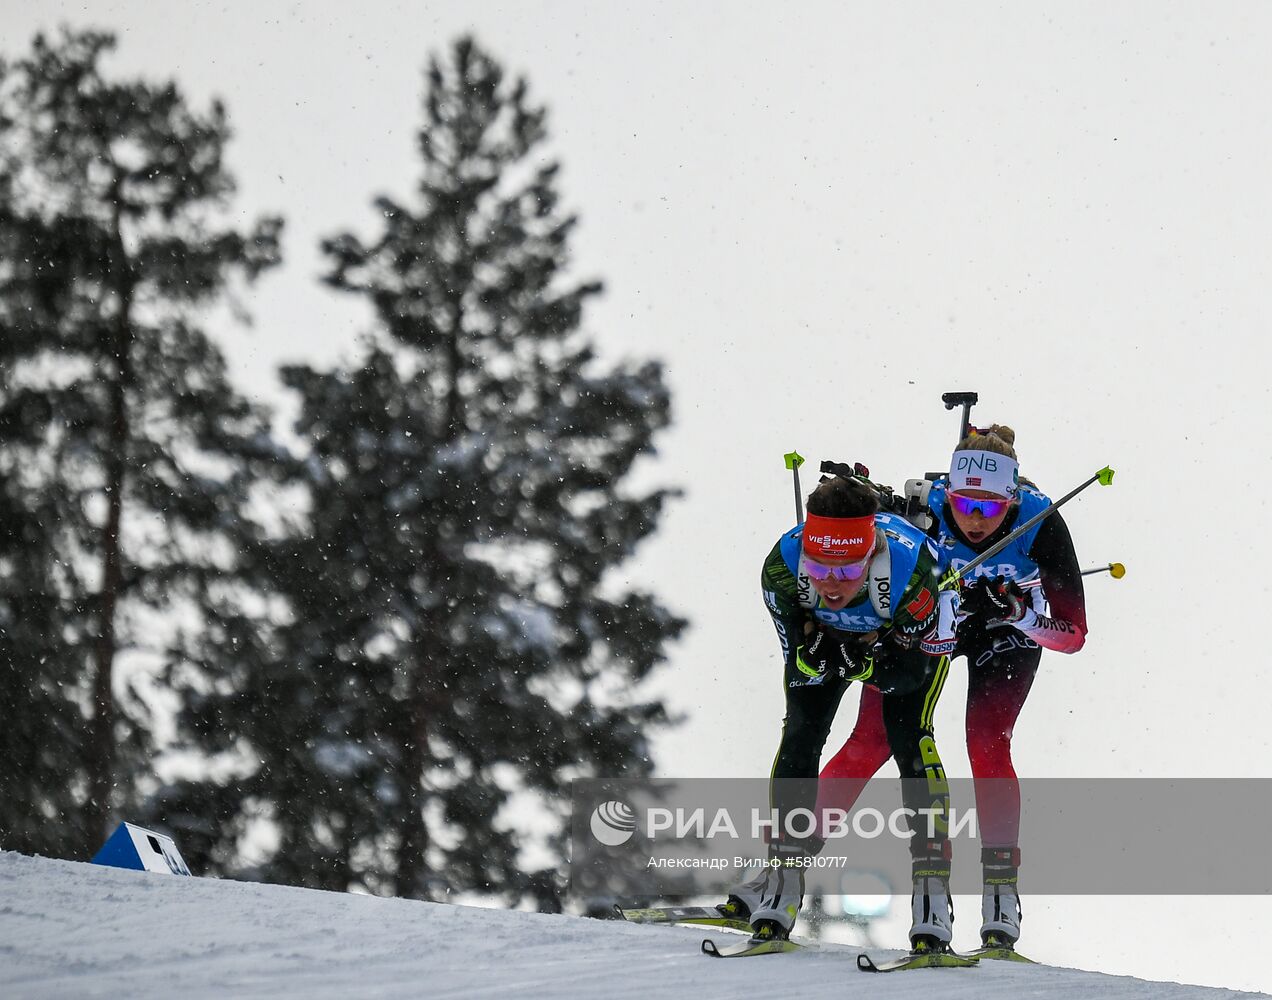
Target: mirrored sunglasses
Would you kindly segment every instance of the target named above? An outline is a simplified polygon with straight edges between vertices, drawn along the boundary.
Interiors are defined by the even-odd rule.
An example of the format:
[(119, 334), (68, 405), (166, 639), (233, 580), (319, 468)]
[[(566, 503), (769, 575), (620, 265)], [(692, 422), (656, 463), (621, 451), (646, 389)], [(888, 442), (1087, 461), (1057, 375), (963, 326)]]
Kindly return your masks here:
[(816, 562), (805, 557), (803, 564), (808, 576), (814, 580), (821, 581), (831, 578), (843, 581), (857, 581), (864, 575), (870, 560), (869, 554), (864, 559), (858, 562), (839, 566), (831, 566)]
[(952, 508), (961, 515), (969, 516), (973, 513), (979, 511), (984, 518), (994, 518), (1004, 513), (1011, 504), (1012, 500), (1002, 499), (987, 499), (975, 498), (956, 493), (950, 493), (949, 498)]

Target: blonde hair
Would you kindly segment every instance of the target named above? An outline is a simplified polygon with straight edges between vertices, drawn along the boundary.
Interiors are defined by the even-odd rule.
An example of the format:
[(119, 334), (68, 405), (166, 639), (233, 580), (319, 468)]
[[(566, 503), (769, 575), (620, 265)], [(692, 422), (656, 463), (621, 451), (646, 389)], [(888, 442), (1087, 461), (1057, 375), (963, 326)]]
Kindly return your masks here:
[(1015, 431), (1008, 426), (995, 424), (988, 428), (981, 430), (973, 428), (963, 440), (959, 442), (956, 450), (961, 451), (969, 450), (989, 452), (1004, 455), (1018, 460), (1014, 447)]

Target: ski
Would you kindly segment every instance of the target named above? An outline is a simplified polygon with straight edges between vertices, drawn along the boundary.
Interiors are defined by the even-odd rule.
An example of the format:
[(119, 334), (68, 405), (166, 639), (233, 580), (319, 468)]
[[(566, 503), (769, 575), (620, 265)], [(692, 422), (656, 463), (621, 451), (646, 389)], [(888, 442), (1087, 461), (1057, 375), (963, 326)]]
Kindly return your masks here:
[(1003, 946), (985, 946), (966, 953), (966, 957), (980, 959), (1007, 961), (1029, 964), (1038, 964), (1033, 960), (1026, 957), (1017, 952), (1013, 947)]
[(927, 968), (941, 968), (974, 967), (978, 964), (978, 958), (968, 955), (962, 955), (949, 950), (930, 950), (928, 951), (912, 952), (898, 959), (875, 963), (865, 952), (857, 956), (857, 963), (860, 971), (882, 973)]
[(648, 924), (665, 924), (684, 923), (702, 926), (710, 926), (750, 932), (752, 928), (747, 921), (723, 916), (713, 907), (659, 907), (626, 909), (616, 905), (615, 910), (624, 920), (635, 923)]
[(702, 950), (705, 954), (719, 958), (743, 957), (796, 951), (801, 950), (803, 946), (786, 939), (760, 939), (752, 938), (744, 941), (719, 947), (711, 939), (703, 939)]

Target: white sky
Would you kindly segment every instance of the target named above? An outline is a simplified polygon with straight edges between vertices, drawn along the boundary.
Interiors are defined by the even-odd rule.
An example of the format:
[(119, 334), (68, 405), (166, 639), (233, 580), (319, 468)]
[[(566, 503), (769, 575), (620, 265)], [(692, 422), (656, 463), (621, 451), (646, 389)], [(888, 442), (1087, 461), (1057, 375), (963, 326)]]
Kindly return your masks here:
[[(175, 79), (197, 103), (223, 96), (237, 135), (229, 152), (245, 216), (276, 210), (287, 218), (286, 263), (248, 297), (254, 330), (218, 324), (237, 379), (252, 396), (277, 402), (276, 365), (294, 359), (322, 365), (353, 352), (370, 312), (318, 286), (320, 237), (373, 224), (374, 194), (410, 195), (418, 171), (414, 148), (425, 59), (468, 29), (549, 108), (550, 152), (563, 163), (562, 200), (583, 219), (574, 244), (578, 278), (601, 276), (608, 290), (586, 319), (606, 358), (660, 356), (668, 365), (677, 421), (641, 478), (688, 489), (629, 572), (694, 622), (659, 685), (693, 720), (657, 743), (662, 774), (681, 777), (767, 774), (782, 715), (777, 646), (756, 587), (760, 561), (794, 516), (783, 452), (863, 462), (891, 485), (945, 465), (958, 420), (938, 402), (943, 390), (978, 390), (977, 421), (1013, 424), (1024, 472), (1057, 497), (1107, 463), (1119, 472), (1112, 489), (1093, 488), (1065, 511), (1084, 565), (1125, 561), (1127, 578), (1089, 581), (1090, 642), (1073, 658), (1048, 653), (1014, 740), (1018, 771), (1029, 776), (1267, 776), (1271, 752), (1261, 642), (1271, 548), (1265, 526), (1272, 477), (1267, 352), (1272, 140), (1267, 111), (1272, 8), (1260, 3), (879, 4), (639, 3), (70, 3), (0, 0), (5, 55), (23, 51), (37, 27), (102, 25), (121, 35), (116, 70)], [(1235, 984), (1234, 971), (1199, 973), (1187, 958), (1116, 937), (1097, 954), (1104, 968)], [(1051, 920), (1035, 906), (1026, 933), (1056, 961), (1096, 963), (1078, 912)], [(961, 729), (965, 669), (959, 661), (938, 711), (938, 742), (952, 775), (968, 774)], [(1213, 942), (1253, 943), (1252, 900), (1236, 900), (1243, 930), (1219, 926)], [(828, 750), (851, 728), (850, 699)]]

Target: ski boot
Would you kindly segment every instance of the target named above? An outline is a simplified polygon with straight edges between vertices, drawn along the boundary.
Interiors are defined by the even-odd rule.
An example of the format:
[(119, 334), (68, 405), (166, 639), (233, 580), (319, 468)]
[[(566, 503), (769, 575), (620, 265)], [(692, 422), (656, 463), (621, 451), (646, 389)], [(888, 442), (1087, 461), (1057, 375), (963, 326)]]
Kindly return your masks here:
[(948, 843), (928, 843), (923, 853), (914, 857), (912, 871), (912, 926), (910, 932), (911, 949), (914, 954), (949, 951), (952, 938), (953, 908), (948, 886), (950, 874), (950, 855)]
[(801, 946), (788, 939), (798, 914), (803, 894), (805, 868), (796, 861), (805, 856), (805, 851), (790, 845), (776, 844), (770, 848), (770, 862), (759, 875), (740, 886), (717, 911), (733, 920), (745, 910), (750, 923), (751, 937), (743, 943), (719, 946), (709, 939), (703, 941), (702, 948), (705, 953), (714, 957), (735, 957), (747, 955), (761, 955), (797, 950)]
[(731, 892), (724, 903), (716, 905), (716, 911), (728, 919), (750, 921), (754, 927), (763, 921), (773, 922), (784, 931), (783, 938), (788, 936), (802, 902), (805, 870), (800, 861), (810, 854), (809, 840), (770, 843), (770, 861), (759, 872)]
[(751, 923), (757, 935), (762, 931), (770, 936), (780, 932), (782, 939), (788, 938), (802, 905), (805, 883), (805, 868), (802, 863), (808, 854), (806, 844), (799, 842), (779, 842), (771, 846), (770, 863), (758, 902), (751, 907)]
[(1020, 855), (1019, 848), (984, 848), (982, 852), (983, 884), (981, 940), (985, 948), (1013, 948), (1020, 935), (1021, 910), (1017, 886)]

